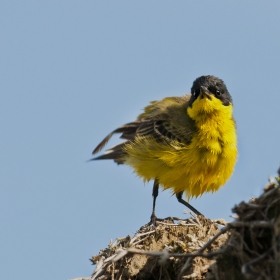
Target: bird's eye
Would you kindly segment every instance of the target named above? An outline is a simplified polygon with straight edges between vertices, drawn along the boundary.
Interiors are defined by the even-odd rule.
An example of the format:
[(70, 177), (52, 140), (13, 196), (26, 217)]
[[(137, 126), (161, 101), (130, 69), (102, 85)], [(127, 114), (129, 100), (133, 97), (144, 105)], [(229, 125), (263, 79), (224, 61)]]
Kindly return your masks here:
[(221, 94), (221, 93), (218, 89), (216, 92), (217, 97), (218, 96), (222, 95)]
[(211, 86), (209, 86), (208, 89), (211, 93), (215, 94), (216, 90), (215, 87)]

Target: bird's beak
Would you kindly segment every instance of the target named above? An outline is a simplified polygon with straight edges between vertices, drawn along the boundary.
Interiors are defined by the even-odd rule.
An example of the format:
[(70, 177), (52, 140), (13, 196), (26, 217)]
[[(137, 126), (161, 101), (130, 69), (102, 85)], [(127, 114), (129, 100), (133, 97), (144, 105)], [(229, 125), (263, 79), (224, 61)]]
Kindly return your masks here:
[(205, 97), (211, 100), (212, 99), (211, 94), (211, 93), (205, 86), (201, 86), (200, 89), (200, 94), (201, 98), (204, 98)]

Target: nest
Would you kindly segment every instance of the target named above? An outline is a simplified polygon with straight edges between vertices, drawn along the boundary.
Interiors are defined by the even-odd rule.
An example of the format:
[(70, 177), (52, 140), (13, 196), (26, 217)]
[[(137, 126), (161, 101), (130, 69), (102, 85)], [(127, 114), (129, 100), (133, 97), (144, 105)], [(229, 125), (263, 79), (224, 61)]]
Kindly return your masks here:
[[(223, 221), (212, 221), (202, 216), (182, 220), (178, 218), (167, 218), (158, 223), (156, 227), (148, 225), (142, 226), (132, 239), (130, 236), (123, 238), (119, 238), (105, 249), (101, 250), (97, 256), (93, 256), (91, 260), (97, 266), (93, 275), (92, 279), (168, 279), (176, 279), (186, 260), (186, 252), (191, 255), (201, 249), (205, 243), (209, 240), (209, 237), (213, 237), (219, 233), (218, 223), (223, 223)], [(193, 261), (193, 265), (186, 271), (185, 275), (189, 274), (192, 279), (200, 279), (207, 271), (213, 261), (202, 257), (198, 257)], [(208, 251), (214, 251), (224, 243), (227, 238), (227, 235), (219, 238), (209, 245)]]
[(231, 235), (227, 242), (223, 246), (225, 252), (217, 257), (215, 265), (216, 271), (214, 279), (242, 279), (263, 280), (280, 279), (280, 188), (278, 183), (271, 183), (265, 189), (263, 194), (258, 198), (251, 199), (248, 203), (242, 202), (232, 210), (238, 215), (235, 222), (227, 224), (229, 228), (234, 225), (230, 231)]
[(107, 247), (91, 258), (92, 263), (97, 265), (90, 279), (97, 280), (114, 279), (119, 280), (148, 279), (209, 279), (225, 280), (246, 279), (258, 280), (265, 279), (280, 279), (280, 199), (279, 176), (277, 182), (269, 184), (259, 198), (251, 199), (248, 203), (242, 202), (233, 208), (233, 212), (237, 214), (235, 221), (228, 223), (222, 220), (213, 221), (201, 216), (193, 216), (187, 219), (182, 219), (169, 217), (153, 226), (148, 224), (140, 228), (133, 237), (118, 238)]

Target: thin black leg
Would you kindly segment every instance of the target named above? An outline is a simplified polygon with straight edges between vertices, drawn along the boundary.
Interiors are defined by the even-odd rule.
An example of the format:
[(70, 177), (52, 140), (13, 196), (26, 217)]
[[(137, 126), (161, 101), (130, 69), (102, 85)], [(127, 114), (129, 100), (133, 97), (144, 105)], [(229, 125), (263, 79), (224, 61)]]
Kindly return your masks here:
[(181, 203), (187, 207), (197, 215), (200, 215), (205, 216), (202, 214), (187, 202), (186, 201), (182, 199), (183, 192), (180, 192), (176, 194), (177, 200)]
[(159, 184), (157, 179), (155, 179), (153, 187), (153, 193), (152, 191), (153, 201), (153, 208), (151, 216), (151, 221), (155, 226), (156, 218), (157, 220), (155, 213), (155, 209), (156, 201), (157, 195), (158, 197)]

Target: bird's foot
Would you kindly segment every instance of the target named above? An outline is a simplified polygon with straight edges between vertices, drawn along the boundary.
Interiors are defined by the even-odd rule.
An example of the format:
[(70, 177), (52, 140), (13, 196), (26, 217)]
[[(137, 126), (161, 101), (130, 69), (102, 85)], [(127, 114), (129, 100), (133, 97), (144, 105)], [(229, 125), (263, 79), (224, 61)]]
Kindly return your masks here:
[(157, 218), (155, 214), (153, 212), (150, 219), (150, 223), (149, 221), (148, 225), (152, 225), (157, 226), (157, 221), (163, 221), (163, 219)]

